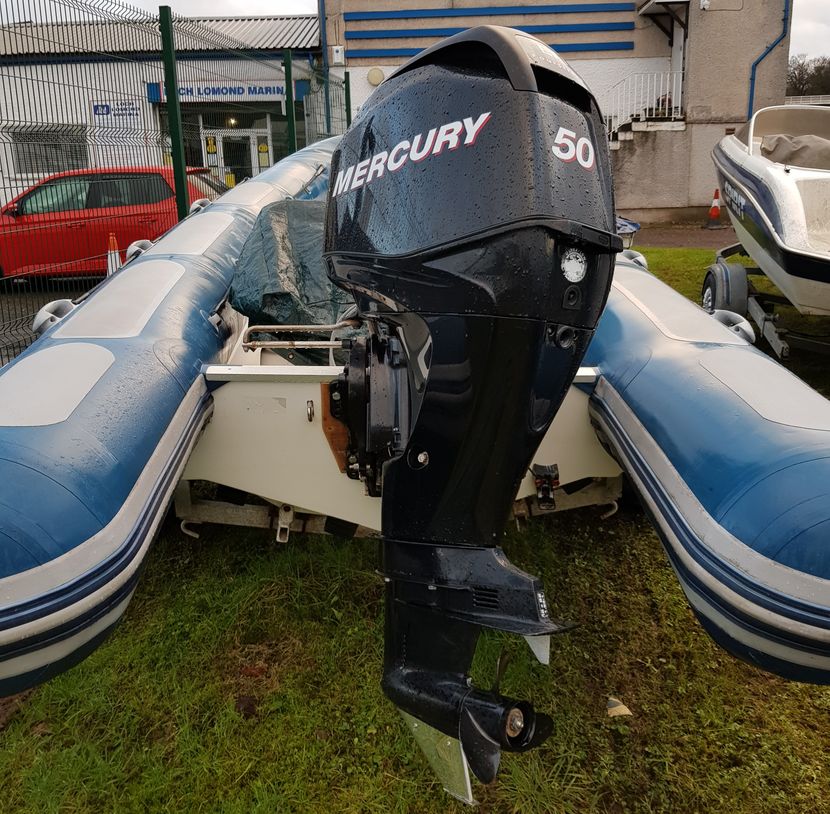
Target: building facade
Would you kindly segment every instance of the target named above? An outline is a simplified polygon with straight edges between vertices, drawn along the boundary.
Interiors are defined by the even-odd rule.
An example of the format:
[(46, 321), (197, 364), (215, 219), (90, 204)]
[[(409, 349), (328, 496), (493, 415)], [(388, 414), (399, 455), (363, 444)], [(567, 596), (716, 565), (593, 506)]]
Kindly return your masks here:
[(718, 138), (747, 120), (751, 88), (754, 108), (784, 103), (791, 3), (781, 0), (641, 0), (634, 2), (554, 2), (508, 5), (483, 4), (481, 0), (420, 0), (412, 4), (391, 0), (325, 0), (326, 52), (333, 71), (349, 71), (354, 109), (359, 107), (378, 84), (408, 58), (445, 37), (476, 25), (495, 24), (519, 28), (540, 38), (568, 60), (595, 93), (609, 126), (618, 209), (645, 220), (699, 217), (699, 208), (709, 206), (716, 181), (709, 155)]
[[(283, 157), (289, 151), (286, 84), (282, 65), (285, 52), (293, 54), (295, 115), (298, 146), (345, 129), (344, 90), (336, 79), (324, 84), (321, 71), (328, 63), (332, 77), (349, 77), (352, 113), (357, 111), (376, 87), (407, 59), (445, 37), (481, 23), (512, 26), (534, 34), (568, 60), (595, 93), (608, 124), (618, 209), (644, 221), (700, 217), (700, 208), (709, 206), (716, 183), (709, 152), (720, 137), (746, 120), (750, 109), (784, 102), (788, 45), (788, 0), (623, 0), (619, 2), (580, 2), (568, 0), (505, 6), (476, 0), (323, 0), (324, 29), (316, 16), (219, 18), (183, 21), (177, 37), (179, 95), (187, 164), (205, 166), (228, 183), (249, 177)], [(66, 169), (120, 165), (154, 165), (170, 161), (170, 137), (157, 22), (138, 25), (117, 20), (51, 24), (9, 23), (0, 28), (0, 204), (45, 174)]]
[[(10, 23), (0, 27), (0, 205), (45, 176), (66, 170), (120, 166), (159, 166), (171, 162), (171, 138), (158, 23), (151, 16), (144, 20), (92, 20), (81, 23)], [(289, 153), (287, 93), (283, 62), (286, 51), (292, 54), (294, 119), (298, 147), (328, 135), (318, 127), (324, 102), (318, 67), (321, 62), (319, 27), (316, 15), (296, 17), (220, 18), (178, 21), (175, 33), (178, 86), (186, 164), (209, 168), (220, 180), (231, 185), (272, 165)], [(345, 110), (335, 117), (341, 133), (345, 125)]]

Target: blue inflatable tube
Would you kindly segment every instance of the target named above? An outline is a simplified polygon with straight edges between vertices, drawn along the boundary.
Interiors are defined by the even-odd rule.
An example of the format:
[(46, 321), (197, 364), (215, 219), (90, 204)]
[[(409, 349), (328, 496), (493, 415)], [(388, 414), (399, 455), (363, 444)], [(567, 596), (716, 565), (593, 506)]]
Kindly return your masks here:
[(597, 431), (631, 477), (658, 530), (690, 604), (707, 631), (728, 651), (751, 663), (788, 678), (823, 684), (830, 683), (830, 403), (793, 374), (632, 262), (619, 261), (609, 302), (585, 361), (601, 371), (589, 404)]
[(43, 681), (77, 663), (109, 634), (122, 616), (136, 586), (141, 565), (192, 448), (211, 411), (211, 399), (200, 371), (203, 364), (225, 361), (237, 328), (234, 312), (224, 306), (239, 255), (263, 206), (288, 197), (314, 199), (326, 195), (330, 160), (336, 139), (307, 148), (231, 191), (175, 227), (145, 253), (96, 288), (85, 301), (0, 372), (0, 596), (0, 695), (10, 695)]

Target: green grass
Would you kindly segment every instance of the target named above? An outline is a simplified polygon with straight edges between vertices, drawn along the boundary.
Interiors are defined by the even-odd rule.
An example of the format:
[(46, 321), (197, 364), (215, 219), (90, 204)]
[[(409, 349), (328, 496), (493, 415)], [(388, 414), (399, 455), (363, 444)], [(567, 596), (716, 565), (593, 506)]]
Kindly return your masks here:
[[(0, 813), (15, 812), (409, 812), (420, 814), (468, 810), (445, 796), (378, 685), (382, 648), (382, 585), (375, 573), (376, 543), (296, 536), (283, 547), (261, 532), (206, 527), (200, 541), (185, 537), (169, 522), (153, 550), (127, 616), (110, 640), (80, 666), (35, 691), (0, 734)], [(502, 689), (533, 701), (554, 716), (555, 733), (541, 749), (523, 756), (506, 755), (497, 784), (475, 788), (483, 812), (607, 812), (806, 813), (830, 811), (830, 690), (786, 682), (761, 673), (718, 650), (695, 621), (651, 527), (641, 514), (628, 510), (602, 522), (596, 510), (584, 510), (535, 521), (520, 533), (511, 528), (504, 547), (513, 561), (543, 578), (555, 614), (579, 622), (581, 627), (554, 641), (550, 668), (537, 664), (522, 641), (487, 633), (473, 666), (476, 680), (489, 686), (502, 646), (514, 655)], [(655, 250), (648, 253), (653, 270), (695, 298), (711, 251)], [(631, 708), (634, 717), (609, 719), (604, 711), (608, 695), (615, 695)]]
[[(649, 261), (650, 270), (689, 299), (699, 303), (702, 284), (707, 266), (714, 262), (715, 252), (709, 249), (673, 249), (655, 248), (643, 250)], [(794, 350), (791, 358), (783, 363), (825, 396), (830, 398), (830, 356), (815, 354)], [(780, 317), (780, 327), (806, 334), (821, 335), (830, 334), (830, 319), (817, 317), (808, 317), (801, 315), (792, 306), (782, 306), (776, 309)], [(765, 276), (751, 276), (752, 283), (762, 292), (781, 293)], [(734, 257), (730, 261), (751, 265), (749, 258)], [(772, 351), (762, 338), (757, 345), (767, 353)]]

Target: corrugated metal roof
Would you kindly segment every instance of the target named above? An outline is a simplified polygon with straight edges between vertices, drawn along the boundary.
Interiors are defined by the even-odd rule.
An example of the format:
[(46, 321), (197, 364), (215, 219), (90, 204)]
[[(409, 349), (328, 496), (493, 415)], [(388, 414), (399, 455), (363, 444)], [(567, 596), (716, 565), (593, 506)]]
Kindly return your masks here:
[(312, 50), (320, 47), (319, 21), (316, 15), (264, 17), (255, 18), (249, 17), (233, 17), (202, 19), (198, 21), (227, 36), (240, 41), (253, 48), (265, 50), (288, 48), (300, 50)]
[[(44, 23), (19, 22), (0, 26), (0, 55), (8, 56), (88, 54), (141, 53), (160, 51), (160, 37), (157, 19), (136, 15), (135, 19)], [(291, 16), (188, 18), (174, 17), (176, 47), (180, 51), (219, 51), (241, 49), (264, 51), (279, 51), (283, 49), (315, 50), (320, 48), (319, 22), (315, 15)]]

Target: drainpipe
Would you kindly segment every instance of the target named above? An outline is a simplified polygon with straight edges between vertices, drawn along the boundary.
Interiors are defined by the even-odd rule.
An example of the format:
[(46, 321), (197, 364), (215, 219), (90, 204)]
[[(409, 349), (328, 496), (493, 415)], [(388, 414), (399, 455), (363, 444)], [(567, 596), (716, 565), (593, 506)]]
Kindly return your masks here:
[(753, 114), (756, 77), (757, 67), (787, 35), (788, 31), (789, 22), (790, 0), (784, 0), (784, 12), (782, 20), (782, 29), (781, 33), (752, 64), (750, 80), (747, 120), (751, 119)]
[(331, 110), (329, 80), (329, 62), (327, 44), (327, 28), (326, 19), (325, 0), (318, 0), (318, 16), (319, 22), (322, 54), (324, 81), (325, 118), (326, 128), (326, 134), (331, 136)]

